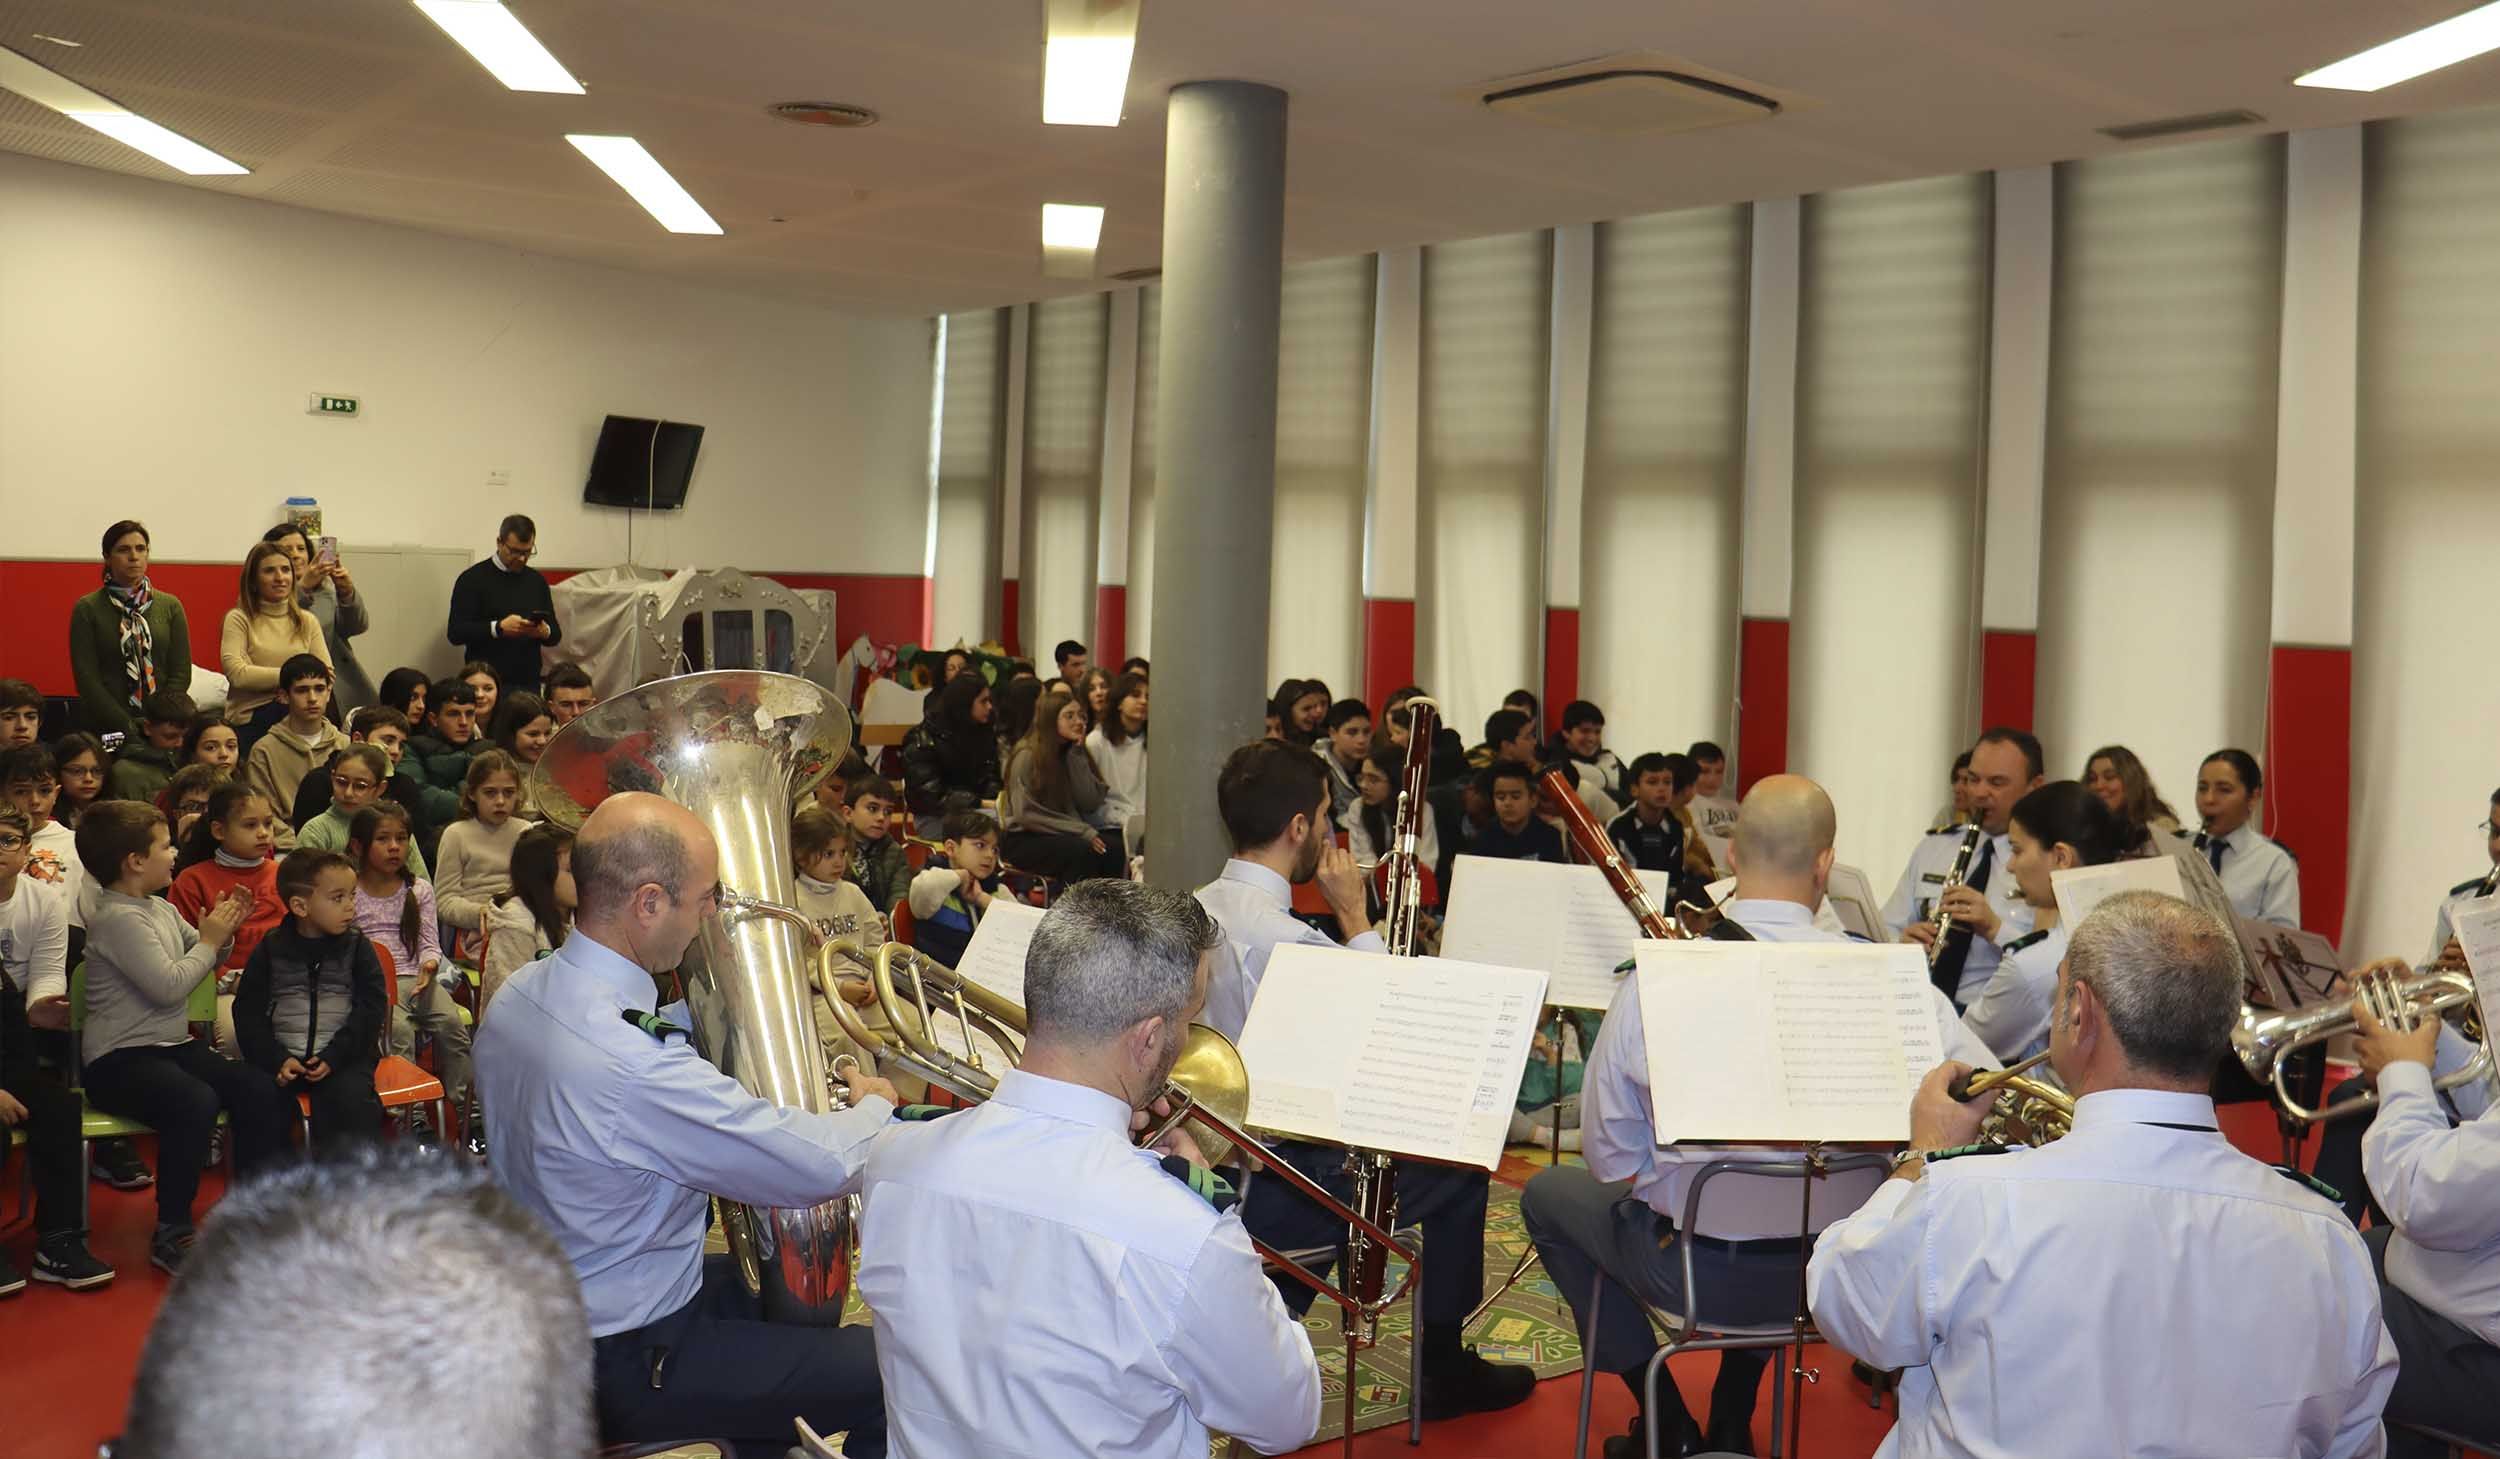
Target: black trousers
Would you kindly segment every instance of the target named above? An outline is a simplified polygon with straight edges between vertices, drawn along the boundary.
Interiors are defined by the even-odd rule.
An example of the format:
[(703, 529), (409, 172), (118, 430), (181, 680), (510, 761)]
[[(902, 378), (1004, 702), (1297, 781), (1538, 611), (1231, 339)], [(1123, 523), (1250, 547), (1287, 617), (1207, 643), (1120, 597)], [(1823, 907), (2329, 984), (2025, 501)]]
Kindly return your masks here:
[(2500, 1441), (2500, 1410), (2496, 1410), (2492, 1396), (2500, 1393), (2500, 1350), (2386, 1282), (2386, 1249), (2394, 1228), (2382, 1226), (2363, 1234), (2381, 1281), (2383, 1320), (2399, 1354), (2399, 1371), (2385, 1409), (2389, 1459), (2443, 1459), (2447, 1447), (2399, 1426), (2414, 1423), (2480, 1441), (2485, 1448)]
[(34, 1222), (40, 1237), (79, 1229), (81, 1184), (83, 1180), (80, 1100), (55, 1074), (38, 1066), (32, 1029), (25, 1020), (25, 996), (19, 988), (0, 977), (0, 1090), (15, 1098), (28, 1111), (21, 1125), (25, 1133), (28, 1174), (35, 1196)]
[[(1460, 1324), (1484, 1298), (1483, 1243), (1490, 1176), (1479, 1169), (1396, 1161), (1397, 1227), (1419, 1226), (1423, 1235), (1422, 1267), (1416, 1300), (1419, 1325)], [(1342, 1246), (1348, 1232), (1344, 1221), (1271, 1172), (1253, 1179), (1241, 1213), (1251, 1236), (1283, 1250)], [(1274, 1146), (1276, 1153), (1343, 1202), (1351, 1203), (1351, 1181), (1344, 1169), (1344, 1148), (1287, 1140)], [(1306, 1312), (1318, 1295), (1308, 1286), (1284, 1273), (1271, 1274), (1288, 1307), (1297, 1317)], [(1335, 1266), (1333, 1258), (1316, 1265), (1323, 1277)]]
[(218, 1113), (225, 1112), (231, 1124), (236, 1175), (244, 1178), (292, 1152), (290, 1135), (298, 1114), (293, 1095), (262, 1072), (219, 1054), (198, 1039), (171, 1046), (120, 1048), (89, 1063), (85, 1077), (87, 1096), (98, 1109), (149, 1124), (159, 1135), (157, 1194), (159, 1224), (189, 1226), (200, 1177)]
[(1100, 854), (1094, 851), (1088, 838), (1070, 833), (1011, 830), (1001, 833), (1000, 852), (1007, 864), (1018, 870), (1037, 873), (1066, 883), (1100, 877), (1122, 877), (1127, 873), (1121, 833), (1116, 829), (1094, 833), (1106, 848)]
[[(2382, 1225), (2387, 1219), (2367, 1185), (2361, 1146), (2375, 1115), (2374, 1110), (2364, 1114), (2346, 1116), (2320, 1124), (2320, 1141), (2311, 1174), (2337, 1189), (2348, 1217), (2358, 1225), (2365, 1212)], [(2339, 1083), (2327, 1098), (2330, 1106), (2357, 1096), (2370, 1086), (2357, 1076)]]
[(706, 1256), (701, 1289), (685, 1306), (645, 1327), (596, 1339), (594, 1369), (597, 1409), (604, 1444), (709, 1438), (730, 1442), (740, 1459), (775, 1459), (797, 1442), (792, 1418), (803, 1417), (821, 1434), (848, 1431), (843, 1451), (853, 1459), (881, 1459), (885, 1452), (885, 1413), (871, 1327), (824, 1327), (764, 1322), (760, 1300), (747, 1292), (731, 1257)]
[(366, 1060), (352, 1065), (338, 1065), (323, 1081), (302, 1083), (288, 1087), (289, 1098), (299, 1091), (309, 1099), (310, 1132), (315, 1152), (325, 1158), (340, 1153), (353, 1142), (379, 1139), (385, 1123), (384, 1112), (374, 1085), (374, 1063)]

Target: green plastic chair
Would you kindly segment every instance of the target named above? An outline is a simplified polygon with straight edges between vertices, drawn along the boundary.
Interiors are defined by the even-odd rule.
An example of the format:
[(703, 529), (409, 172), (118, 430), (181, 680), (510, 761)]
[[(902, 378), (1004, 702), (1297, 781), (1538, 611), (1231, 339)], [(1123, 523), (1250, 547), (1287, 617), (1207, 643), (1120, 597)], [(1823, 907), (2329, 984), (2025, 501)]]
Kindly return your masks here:
[[(92, 1145), (98, 1140), (156, 1133), (150, 1125), (99, 1110), (88, 1103), (83, 1087), (83, 1051), (74, 1071), (81, 1101), (82, 1177), (79, 1183), (82, 1227), (89, 1225), (87, 1163), (92, 1161)], [(69, 971), (70, 1028), (74, 1041), (83, 1031), (87, 1017), (86, 964), (83, 959)], [(216, 979), (214, 975), (202, 978), (192, 992), (185, 1007), (188, 1022), (213, 1022), (216, 1016)], [(228, 1120), (221, 1111), (217, 1123), (224, 1126)]]

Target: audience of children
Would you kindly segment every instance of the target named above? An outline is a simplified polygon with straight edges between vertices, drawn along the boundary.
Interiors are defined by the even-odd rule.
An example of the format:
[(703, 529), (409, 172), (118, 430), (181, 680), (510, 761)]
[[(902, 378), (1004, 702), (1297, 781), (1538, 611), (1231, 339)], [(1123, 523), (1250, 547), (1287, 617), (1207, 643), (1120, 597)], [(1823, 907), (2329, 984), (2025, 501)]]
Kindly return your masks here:
[(541, 819), (531, 789), (531, 772), (555, 732), (556, 725), (545, 702), (536, 694), (520, 691), (502, 697), (494, 722), (493, 736), (496, 746), (513, 758), (521, 773), (521, 791), (515, 813), (530, 820)]
[(481, 1018), (505, 980), (536, 959), (560, 948), (569, 934), (577, 903), (571, 869), (572, 831), (540, 824), (521, 834), (511, 855), (509, 890), (493, 899), (487, 914), (485, 948), (477, 1008)]
[(103, 794), (110, 798), (152, 802), (184, 762), (183, 753), (190, 726), (198, 717), (197, 705), (185, 691), (164, 688), (147, 697), (139, 713), (138, 731), (123, 743), (108, 769)]
[(53, 817), (60, 790), (54, 753), (38, 742), (0, 751), (0, 798), (26, 814), (31, 824), (31, 849), (26, 872), (37, 880), (58, 888), (66, 899), (73, 927), (82, 924), (79, 899), (84, 880), (73, 831)]
[(333, 679), (329, 663), (308, 653), (290, 658), (279, 672), (281, 717), (257, 740), (246, 757), (242, 781), (260, 793), (278, 813), (276, 843), (281, 851), (293, 847), (296, 833), (284, 814), (292, 811), (300, 785), (312, 773), (324, 767), (348, 739), (327, 717)]
[(515, 814), (520, 788), (520, 770), (511, 757), (500, 750), (487, 749), (477, 754), (470, 762), (463, 784), (459, 818), (443, 830), (435, 860), (435, 893), (443, 920), (452, 927), (482, 933), (486, 911), (492, 900), (510, 890), (511, 853), (528, 824)]
[(309, 1105), (310, 1137), (315, 1147), (334, 1147), (338, 1141), (379, 1138), (384, 1116), (373, 1078), (387, 1003), (382, 967), (372, 942), (356, 924), (358, 875), (347, 857), (335, 851), (299, 848), (283, 858), (274, 881), (289, 915), (256, 945), (238, 981), (234, 1007), (235, 1038), (242, 1060)]
[(64, 736), (53, 745), (59, 791), (53, 810), (54, 819), (74, 832), (81, 811), (101, 796), (107, 772), (107, 758), (102, 742), (95, 734), (79, 731)]
[(168, 899), (181, 916), (195, 925), (208, 908), (237, 893), (245, 899), (247, 914), (230, 940), (228, 954), (219, 962), (215, 1044), (220, 1051), (234, 1050), (231, 1011), (235, 979), (261, 938), (283, 919), (286, 910), (275, 888), (275, 816), (265, 796), (239, 781), (229, 780), (211, 793), (203, 811), (183, 841)]
[(990, 815), (974, 808), (949, 812), (942, 827), (942, 853), (933, 856), (911, 882), (909, 898), (918, 950), (951, 967), (959, 962), (980, 919), (1001, 889), (998, 824)]
[(216, 715), (205, 713), (194, 721), (184, 741), (181, 763), (185, 765), (197, 764), (214, 766), (231, 774), (238, 772), (241, 759), (240, 738), (235, 728)]
[(864, 893), (873, 910), (888, 918), (906, 896), (910, 872), (906, 851), (892, 839), (892, 815), (898, 800), (892, 784), (873, 773), (849, 778), (844, 789), (844, 809), (853, 840), (847, 876)]
[(408, 813), (394, 801), (381, 800), (362, 809), (351, 824), (346, 852), (357, 873), (356, 920), (360, 931), (390, 952), (397, 986), (392, 990), (389, 1035), (390, 1052), (405, 1058), (414, 1056), (416, 1030), (423, 1029), (433, 1041), (437, 1073), (451, 1101), (464, 1101), (469, 1081), (470, 1034), (447, 985), (452, 970), (442, 954), (433, 885), (410, 869), (414, 846)]
[[(32, 825), (24, 811), (0, 805), (0, 1122), (24, 1134), (26, 1149), (24, 1177), (35, 1193), (33, 1279), (74, 1289), (90, 1289), (112, 1281), (113, 1271), (88, 1249), (81, 1223), (80, 1181), (84, 1180), (80, 1101), (61, 1081), (39, 1068), (34, 1028), (61, 1030), (68, 1025), (67, 972), (69, 914), (58, 891), (23, 875), (31, 848)], [(0, 1296), (22, 1290), (28, 1278), (0, 1253)]]

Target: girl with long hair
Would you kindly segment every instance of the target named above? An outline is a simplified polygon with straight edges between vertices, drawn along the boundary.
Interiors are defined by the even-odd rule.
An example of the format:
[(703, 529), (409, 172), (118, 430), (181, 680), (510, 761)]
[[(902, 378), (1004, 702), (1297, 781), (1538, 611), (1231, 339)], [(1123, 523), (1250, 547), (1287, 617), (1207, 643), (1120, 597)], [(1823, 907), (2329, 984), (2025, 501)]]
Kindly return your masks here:
[(1001, 851), (1010, 865), (1067, 881), (1119, 874), (1123, 862), (1117, 831), (1098, 831), (1087, 818), (1099, 809), (1104, 796), (1098, 772), (1082, 743), (1087, 730), (1082, 709), (1064, 687), (1046, 691), (1037, 704), (1030, 729), (1009, 755), (1001, 800)]

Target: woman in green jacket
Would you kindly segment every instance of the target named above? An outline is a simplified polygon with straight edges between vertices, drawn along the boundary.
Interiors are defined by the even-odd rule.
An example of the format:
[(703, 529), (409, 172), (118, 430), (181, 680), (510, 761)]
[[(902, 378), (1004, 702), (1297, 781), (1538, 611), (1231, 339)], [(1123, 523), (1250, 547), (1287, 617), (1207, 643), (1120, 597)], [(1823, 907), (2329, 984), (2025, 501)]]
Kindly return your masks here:
[(172, 594), (153, 591), (149, 583), (150, 536), (143, 524), (127, 519), (109, 527), (102, 538), (103, 587), (72, 605), (69, 648), (78, 700), (75, 717), (78, 727), (96, 733), (137, 734), (141, 723), (140, 704), (160, 689), (187, 690), (193, 673), (190, 643), (184, 606)]

